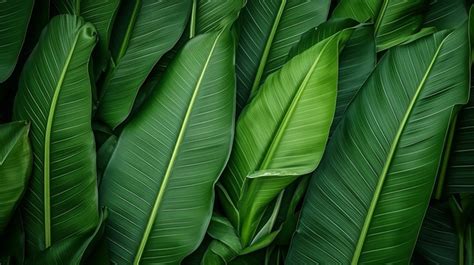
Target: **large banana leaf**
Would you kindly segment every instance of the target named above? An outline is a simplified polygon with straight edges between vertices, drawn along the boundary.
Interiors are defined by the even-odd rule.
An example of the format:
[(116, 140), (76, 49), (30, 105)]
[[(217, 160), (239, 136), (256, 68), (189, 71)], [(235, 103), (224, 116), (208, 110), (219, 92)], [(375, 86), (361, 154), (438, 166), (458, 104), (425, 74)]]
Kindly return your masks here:
[(269, 0), (267, 1), (249, 1), (241, 13), (238, 21), (240, 28), (240, 34), (236, 57), (237, 89), (237, 107), (238, 113), (246, 105), (250, 95), (254, 94), (269, 74), (279, 69), (285, 62), (290, 48), (299, 41), (301, 34), (325, 21), (329, 10), (330, 0), (311, 0), (307, 1), (291, 0)]
[(5, 1), (0, 1), (0, 83), (4, 82), (12, 73), (14, 69), (23, 44), (34, 3), (34, 0), (12, 1), (9, 0)]
[(340, 48), (351, 35), (352, 30), (346, 30), (330, 37), (292, 59), (279, 70), (268, 78), (259, 91), (240, 117), (237, 125), (233, 151), (228, 165), (222, 176), (219, 188), (225, 212), (239, 235), (243, 249), (255, 244), (268, 233), (262, 232), (257, 236), (256, 231), (265, 208), (284, 188), (299, 176), (311, 172), (317, 166), (324, 151), (335, 108), (338, 70), (338, 56)]
[(466, 27), (451, 33), (444, 31), (392, 49), (385, 54), (350, 106), (331, 139), (324, 159), (312, 179), (305, 200), (299, 224), (292, 241), (286, 262), (290, 264), (325, 263), (354, 263), (408, 263), (414, 246), (419, 229), (431, 195), (451, 117), (455, 105), (464, 104), (468, 98), (469, 48), (466, 39)]
[(383, 2), (383, 0), (341, 0), (335, 8), (332, 14), (331, 18), (351, 18), (361, 23), (369, 21), (374, 21), (377, 17), (378, 13)]
[(203, 238), (212, 213), (213, 197), (213, 187), (228, 158), (234, 127), (235, 78), (234, 74), (234, 41), (230, 32), (226, 30), (197, 36), (188, 42), (173, 61), (164, 75), (159, 88), (154, 91), (139, 113), (125, 126), (103, 176), (100, 191), (102, 204), (109, 208), (110, 215), (106, 232), (111, 252), (112, 261), (122, 264), (152, 263), (157, 264), (177, 264), (187, 255), (197, 248)]
[(109, 67), (102, 85), (100, 89), (99, 106), (97, 113), (98, 118), (114, 129), (128, 117), (139, 89), (154, 66), (166, 51), (171, 49), (178, 40), (184, 30), (191, 6), (191, 0), (179, 1), (145, 0), (129, 0), (123, 2), (117, 16), (111, 41), (111, 45), (113, 62)]
[(378, 51), (384, 50), (404, 42), (408, 36), (418, 31), (422, 25), (423, 21), (423, 9), (427, 0), (412, 0), (408, 1), (404, 0), (384, 0), (379, 12), (375, 25), (375, 31), (377, 47)]
[[(92, 24), (86, 23), (80, 18), (70, 15), (61, 15), (52, 19), (44, 31), (37, 45), (24, 66), (20, 79), (19, 88), (14, 107), (14, 118), (31, 122), (31, 141), (33, 153), (33, 174), (24, 201), (25, 228), (28, 254), (34, 255), (63, 240), (95, 229), (99, 221), (94, 138), (91, 127), (91, 111), (92, 107), (91, 88), (88, 68), (89, 58), (96, 41), (96, 32)], [(57, 255), (51, 258), (65, 258)], [(67, 256), (72, 253), (62, 253)]]
[(31, 170), (32, 157), (31, 150), (28, 138), (29, 126), (26, 122), (12, 122), (12, 123), (0, 125), (0, 141), (1, 145), (0, 150), (0, 235), (1, 235), (12, 215), (25, 189)]

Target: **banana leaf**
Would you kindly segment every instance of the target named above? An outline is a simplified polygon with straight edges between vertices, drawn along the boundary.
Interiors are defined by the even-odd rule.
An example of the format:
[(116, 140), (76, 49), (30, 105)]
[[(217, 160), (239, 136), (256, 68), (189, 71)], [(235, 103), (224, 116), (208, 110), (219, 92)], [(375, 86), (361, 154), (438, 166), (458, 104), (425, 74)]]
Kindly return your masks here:
[(459, 239), (455, 227), (449, 204), (445, 203), (442, 204), (430, 206), (425, 217), (416, 246), (414, 253), (414, 264), (432, 264), (455, 265), (460, 264), (458, 260), (459, 244)]
[(448, 29), (452, 29), (456, 28), (460, 26), (467, 20), (468, 16), (468, 10), (464, 1), (465, 0), (429, 0), (428, 6), (424, 16), (423, 27), (434, 27), (439, 30)]
[(111, 40), (112, 61), (104, 77), (104, 81), (99, 90), (99, 106), (96, 114), (98, 118), (112, 128), (116, 127), (126, 119), (131, 110), (139, 89), (154, 66), (163, 55), (175, 45), (184, 30), (191, 6), (191, 0), (179, 1), (135, 0), (123, 1), (118, 12)]
[(331, 14), (331, 19), (336, 18), (350, 18), (355, 20), (361, 23), (370, 21), (373, 22), (377, 17), (380, 9), (384, 0), (341, 0), (337, 5), (333, 11), (332, 16)]
[(28, 138), (29, 126), (26, 122), (12, 122), (12, 123), (0, 125), (0, 141), (1, 145), (0, 150), (0, 235), (1, 235), (13, 214), (25, 190), (31, 171), (32, 158), (31, 149)]
[[(99, 223), (98, 197), (97, 193), (95, 144), (91, 126), (92, 97), (88, 67), (91, 53), (96, 41), (96, 32), (92, 24), (86, 23), (80, 18), (70, 15), (61, 15), (52, 19), (43, 32), (37, 45), (25, 64), (20, 78), (19, 89), (14, 105), (14, 118), (18, 120), (28, 120), (31, 124), (30, 140), (33, 152), (33, 170), (30, 183), (24, 199), (24, 209), (27, 252), (32, 258), (58, 242), (93, 231)], [(49, 257), (50, 261), (63, 259), (75, 253), (57, 253)]]
[(425, 5), (428, 0), (412, 0), (408, 1), (404, 0), (384, 0), (379, 12), (377, 19), (374, 26), (377, 46), (377, 51), (381, 51), (397, 45), (403, 42), (412, 34), (418, 32), (422, 25), (423, 21), (423, 10)]
[[(345, 30), (323, 41), (292, 59), (282, 68), (268, 78), (252, 101), (243, 112), (237, 124), (234, 146), (229, 163), (221, 178), (219, 189), (221, 202), (227, 217), (239, 235), (242, 247), (238, 255), (257, 250), (267, 244), (277, 235), (271, 231), (273, 220), (261, 230), (257, 231), (263, 213), (270, 202), (288, 185), (297, 178), (314, 170), (323, 154), (335, 108), (338, 70), (338, 55), (341, 47), (350, 36), (353, 30)], [(236, 256), (225, 253), (218, 253), (228, 262)]]
[(34, 0), (24, 0), (20, 1), (0, 1), (0, 83), (3, 83), (12, 73), (15, 67), (25, 38), (28, 25), (34, 4)]
[(123, 129), (104, 174), (100, 188), (101, 204), (107, 207), (110, 213), (106, 231), (112, 261), (121, 264), (155, 263), (162, 264), (170, 263), (176, 264), (196, 249), (202, 240), (211, 217), (214, 196), (213, 188), (229, 156), (234, 126), (235, 83), (234, 68), (234, 41), (229, 30), (198, 35), (189, 41), (178, 54), (166, 71), (159, 86), (145, 103), (142, 109)]
[(238, 17), (241, 9), (245, 6), (247, 0), (227, 0), (217, 1), (197, 0), (193, 0), (193, 8), (189, 26), (190, 30), (189, 37), (191, 38), (198, 34), (215, 31), (218, 31), (233, 24)]
[(240, 34), (236, 57), (237, 91), (237, 112), (239, 113), (247, 103), (250, 96), (255, 94), (268, 75), (282, 67), (286, 60), (290, 48), (298, 42), (301, 35), (308, 30), (315, 27), (326, 20), (331, 1), (327, 0), (312, 0), (308, 1), (288, 0), (269, 0), (267, 1), (249, 1), (239, 16), (238, 23), (240, 27)]
[(468, 97), (469, 49), (466, 26), (454, 32), (443, 31), (391, 49), (384, 56), (350, 105), (344, 117), (332, 137), (321, 165), (312, 177), (302, 210), (301, 217), (286, 260), (286, 264), (327, 263), (379, 263), (408, 263), (429, 201), (439, 166), (452, 114), (458, 105), (466, 103)]

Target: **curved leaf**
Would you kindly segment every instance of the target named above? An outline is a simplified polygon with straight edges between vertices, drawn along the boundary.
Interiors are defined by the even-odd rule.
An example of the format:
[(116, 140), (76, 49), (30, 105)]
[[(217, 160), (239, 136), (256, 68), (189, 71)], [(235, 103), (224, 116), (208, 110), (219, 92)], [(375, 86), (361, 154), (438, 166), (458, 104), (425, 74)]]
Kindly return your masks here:
[(329, 10), (330, 0), (312, 0), (308, 1), (288, 0), (269, 0), (267, 1), (249, 1), (241, 13), (238, 21), (240, 28), (240, 34), (236, 57), (237, 91), (237, 111), (239, 112), (247, 103), (250, 96), (255, 93), (268, 75), (282, 67), (285, 62), (288, 53), (291, 47), (299, 41), (301, 34), (325, 21)]
[(111, 42), (113, 63), (106, 73), (103, 85), (101, 87), (97, 117), (114, 129), (128, 117), (139, 89), (154, 66), (166, 51), (171, 49), (183, 32), (191, 6), (191, 1), (135, 0), (131, 1), (124, 1), (118, 13)]
[(204, 235), (212, 213), (213, 197), (213, 187), (227, 160), (233, 132), (233, 120), (235, 91), (234, 62), (234, 42), (229, 30), (197, 36), (188, 42), (173, 61), (164, 75), (159, 87), (145, 104), (142, 109), (125, 127), (118, 141), (114, 152), (105, 171), (101, 186), (101, 204), (109, 207), (110, 213), (107, 231), (112, 261), (119, 263), (136, 264), (141, 262), (160, 263), (178, 263), (187, 255), (197, 248)]
[(404, 263), (408, 263), (431, 195), (451, 117), (455, 105), (464, 104), (468, 98), (469, 48), (466, 42), (466, 28), (451, 33), (444, 31), (392, 49), (387, 52), (357, 95), (331, 139), (324, 159), (312, 179), (305, 200), (299, 224), (292, 241), (287, 259), (287, 264), (324, 263)]
[(14, 69), (23, 44), (34, 3), (34, 0), (23, 0), (21, 1), (0, 1), (0, 83), (4, 82), (12, 73)]
[(1, 145), (0, 150), (0, 236), (13, 214), (15, 209), (19, 202), (27, 185), (27, 182), (30, 175), (32, 159), (31, 150), (28, 138), (29, 126), (26, 122), (12, 122), (12, 123), (0, 125), (0, 141)]
[(404, 0), (384, 0), (379, 12), (375, 25), (375, 32), (377, 47), (378, 51), (384, 50), (404, 42), (407, 37), (419, 30), (423, 22), (423, 9), (427, 0), (412, 0), (408, 1)]
[(242, 113), (237, 124), (234, 146), (229, 163), (221, 178), (222, 194), (228, 194), (220, 199), (228, 202), (224, 210), (234, 226), (240, 233), (241, 240), (244, 248), (248, 247), (254, 239), (259, 222), (266, 207), (285, 187), (298, 177), (314, 170), (323, 154), (335, 108), (338, 68), (338, 56), (340, 48), (350, 36), (352, 30), (345, 30), (340, 33), (330, 37), (292, 59), (279, 70), (268, 78), (247, 108)]
[(37, 45), (24, 67), (20, 79), (19, 88), (14, 107), (14, 118), (31, 121), (31, 143), (34, 156), (32, 178), (24, 200), (25, 227), (28, 253), (32, 255), (49, 247), (53, 244), (71, 237), (94, 230), (99, 221), (94, 138), (91, 127), (91, 114), (92, 104), (91, 89), (88, 68), (89, 58), (96, 41), (96, 33), (92, 24), (83, 22), (80, 18), (69, 15), (61, 15), (52, 19), (44, 31)]

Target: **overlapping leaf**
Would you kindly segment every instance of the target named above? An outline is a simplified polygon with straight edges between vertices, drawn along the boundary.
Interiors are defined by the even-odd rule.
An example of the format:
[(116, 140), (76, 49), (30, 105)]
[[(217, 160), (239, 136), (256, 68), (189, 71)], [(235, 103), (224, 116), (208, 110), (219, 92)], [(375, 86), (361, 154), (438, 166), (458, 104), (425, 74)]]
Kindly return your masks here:
[(123, 2), (117, 16), (111, 41), (111, 45), (113, 62), (110, 66), (104, 78), (104, 82), (100, 88), (99, 105), (97, 117), (111, 127), (115, 128), (127, 118), (131, 110), (139, 89), (154, 66), (158, 61), (178, 40), (184, 30), (191, 6), (191, 0), (179, 1), (134, 0)]
[(178, 263), (187, 255), (197, 248), (204, 235), (212, 213), (213, 197), (213, 187), (227, 160), (234, 128), (233, 123), (235, 93), (234, 58), (234, 41), (229, 30), (200, 35), (190, 40), (178, 54), (166, 71), (158, 89), (154, 91), (139, 113), (129, 122), (118, 139), (117, 146), (105, 171), (101, 186), (102, 205), (109, 207), (110, 215), (107, 230), (107, 236), (111, 252), (111, 260), (120, 264), (157, 263)]
[(236, 70), (238, 83), (237, 106), (238, 113), (246, 105), (250, 95), (255, 93), (268, 75), (282, 67), (285, 62), (290, 48), (298, 42), (301, 34), (325, 21), (329, 10), (330, 1), (326, 0), (312, 0), (308, 1), (286, 0), (271, 0), (267, 1), (249, 1), (241, 13), (238, 22), (240, 29), (239, 42), (236, 55)]
[(0, 125), (0, 142), (2, 145), (0, 148), (0, 235), (2, 234), (22, 196), (27, 185), (31, 169), (32, 157), (31, 150), (28, 138), (29, 126), (26, 122), (12, 122), (12, 123)]
[(275, 234), (257, 233), (259, 222), (266, 207), (285, 187), (299, 176), (314, 170), (323, 154), (335, 108), (338, 70), (338, 56), (340, 48), (350, 36), (352, 30), (345, 30), (319, 43), (291, 60), (282, 68), (267, 79), (255, 97), (242, 114), (237, 125), (233, 151), (227, 168), (221, 177), (220, 198), (227, 216), (239, 234), (244, 250), (258, 245), (262, 242), (270, 243)]
[[(14, 108), (14, 118), (31, 122), (31, 143), (34, 157), (32, 178), (24, 200), (25, 227), (28, 254), (34, 256), (60, 241), (95, 230), (99, 221), (94, 140), (91, 127), (92, 98), (88, 67), (90, 56), (96, 41), (96, 31), (92, 25), (75, 16), (62, 15), (53, 18), (44, 31), (39, 42), (23, 68)], [(50, 256), (52, 260), (65, 258), (73, 253), (63, 253)]]
[(467, 101), (468, 93), (469, 60), (466, 29), (462, 28), (452, 33), (444, 31), (392, 49), (387, 52), (354, 100), (332, 138), (325, 157), (312, 179), (306, 196), (300, 221), (286, 260), (287, 264), (324, 263), (397, 263), (408, 263), (411, 255), (422, 220), (428, 204), (454, 107)]
[(0, 4), (0, 83), (3, 83), (12, 73), (14, 69), (23, 44), (34, 3), (34, 0), (24, 0), (20, 1), (1, 1)]

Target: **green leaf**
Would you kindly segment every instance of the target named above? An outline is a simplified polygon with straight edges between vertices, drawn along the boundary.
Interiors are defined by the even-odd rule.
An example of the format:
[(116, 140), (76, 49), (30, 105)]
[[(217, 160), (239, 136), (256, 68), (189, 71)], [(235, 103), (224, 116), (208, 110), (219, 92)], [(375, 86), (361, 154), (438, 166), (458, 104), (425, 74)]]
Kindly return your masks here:
[(429, 5), (425, 13), (423, 25), (425, 27), (434, 27), (439, 30), (448, 29), (452, 29), (456, 28), (461, 25), (466, 21), (468, 17), (466, 5), (464, 0), (429, 0)]
[(126, 119), (131, 110), (139, 89), (154, 66), (163, 55), (174, 46), (183, 32), (191, 6), (191, 0), (181, 1), (136, 0), (123, 2), (119, 11), (111, 41), (111, 46), (113, 62), (109, 67), (100, 90), (99, 105), (96, 116), (112, 128), (116, 127)]
[(350, 18), (355, 20), (361, 23), (369, 21), (374, 21), (377, 16), (381, 6), (382, 6), (383, 0), (366, 0), (362, 1), (358, 0), (341, 0), (335, 8), (332, 14), (331, 19), (336, 18)]
[(66, 260), (68, 264), (72, 264), (76, 265), (83, 264), (90, 264), (85, 262), (88, 257), (91, 253), (93, 249), (104, 233), (105, 225), (108, 214), (104, 208), (100, 213), (97, 227), (93, 230), (86, 233), (69, 237), (55, 243), (50, 247), (27, 260), (26, 264), (34, 265), (37, 264), (60, 265), (64, 265)]
[(287, 259), (287, 264), (324, 263), (378, 263), (399, 263), (408, 264), (425, 211), (429, 201), (443, 151), (443, 146), (449, 129), (450, 119), (456, 105), (465, 104), (468, 94), (469, 60), (466, 27), (453, 32), (444, 31), (392, 49), (386, 53), (349, 107), (342, 121), (331, 138), (325, 157), (312, 179), (305, 199), (299, 224), (292, 241)]
[(240, 36), (236, 56), (237, 92), (237, 110), (239, 113), (247, 103), (250, 96), (255, 94), (268, 75), (280, 69), (285, 62), (290, 48), (299, 41), (301, 34), (325, 21), (328, 13), (331, 0), (325, 0), (297, 1), (279, 0), (269, 0), (267, 1), (249, 1), (241, 13), (238, 21), (240, 28)]
[(60, 241), (89, 232), (95, 229), (99, 221), (96, 174), (96, 157), (91, 122), (92, 96), (88, 68), (88, 64), (92, 50), (96, 42), (96, 32), (93, 26), (79, 18), (71, 15), (61, 15), (52, 19), (44, 31), (37, 45), (24, 66), (20, 79), (19, 88), (14, 107), (14, 118), (18, 120), (26, 120), (31, 122), (30, 138), (34, 157), (33, 162), (33, 171), (29, 187), (24, 200), (24, 209), (27, 251), (30, 255), (34, 255)]
[(234, 56), (234, 41), (230, 32), (226, 30), (219, 32), (199, 35), (188, 42), (168, 68), (160, 84), (140, 111), (124, 128), (104, 175), (101, 186), (101, 203), (109, 208), (110, 212), (107, 236), (109, 240), (112, 261), (119, 263), (136, 264), (140, 262), (162, 263), (178, 263), (187, 255), (197, 248), (204, 235), (211, 217), (213, 201), (213, 187), (228, 158), (234, 126), (233, 116), (235, 95)]
[(334, 19), (323, 23), (314, 29), (305, 33), (298, 44), (292, 48), (289, 54), (289, 59), (309, 48), (319, 42), (343, 29), (353, 27), (355, 29), (351, 37), (347, 42), (340, 56), (340, 64), (338, 82), (338, 91), (336, 109), (332, 126), (331, 134), (338, 124), (348, 106), (374, 68), (376, 63), (376, 59), (375, 40), (373, 36), (373, 29), (372, 25), (362, 25), (356, 26), (357, 22), (351, 19)]
[(379, 12), (375, 25), (375, 32), (377, 47), (377, 51), (381, 51), (397, 45), (405, 41), (405, 38), (418, 31), (422, 25), (423, 21), (423, 9), (427, 0), (412, 0), (408, 1), (404, 0), (384, 0), (383, 4)]
[[(474, 179), (472, 175), (474, 168), (474, 85), (473, 81), (474, 77), (471, 70), (471, 85), (469, 102), (465, 105), (456, 118), (451, 145), (449, 158), (446, 172), (442, 172), (440, 177), (443, 181), (447, 177), (447, 189), (448, 193), (474, 193)], [(474, 31), (474, 8), (471, 8), (468, 23), (471, 51), (471, 58), (472, 56)]]
[(2, 83), (12, 74), (19, 56), (25, 37), (28, 25), (34, 4), (34, 0), (24, 0), (20, 1), (12, 0), (0, 1), (0, 79), (0, 83)]
[(109, 46), (112, 30), (113, 23), (119, 7), (120, 0), (82, 0), (80, 7), (80, 14), (87, 22), (91, 22), (96, 28), (99, 40), (97, 45), (97, 49), (94, 53), (94, 75), (97, 76), (100, 72), (105, 71), (110, 59), (110, 55)]
[(239, 214), (235, 214), (232, 207), (224, 207), (227, 216), (238, 231), (244, 248), (248, 247), (254, 237), (261, 217), (266, 207), (284, 188), (301, 175), (309, 173), (315, 169), (324, 151), (335, 108), (338, 70), (338, 56), (340, 48), (350, 36), (352, 30), (345, 30), (319, 43), (291, 60), (266, 80), (255, 97), (242, 113), (237, 124), (236, 135), (232, 154), (227, 167), (221, 178), (221, 183), (228, 196), (222, 199), (237, 207)]
[(415, 264), (429, 264), (458, 265), (458, 255), (459, 241), (453, 222), (449, 205), (445, 203), (445, 204), (430, 206), (425, 217), (415, 249), (414, 256)]
[(190, 24), (190, 31), (189, 35), (191, 38), (198, 34), (200, 34), (214, 31), (218, 31), (233, 24), (238, 17), (241, 9), (246, 4), (246, 0), (223, 0), (219, 1), (199, 0), (193, 0), (193, 9)]
[(0, 235), (3, 232), (13, 214), (16, 207), (25, 190), (31, 171), (32, 158), (31, 149), (28, 138), (29, 126), (26, 122), (12, 122), (12, 123), (0, 125), (0, 142), (2, 145), (0, 148)]

